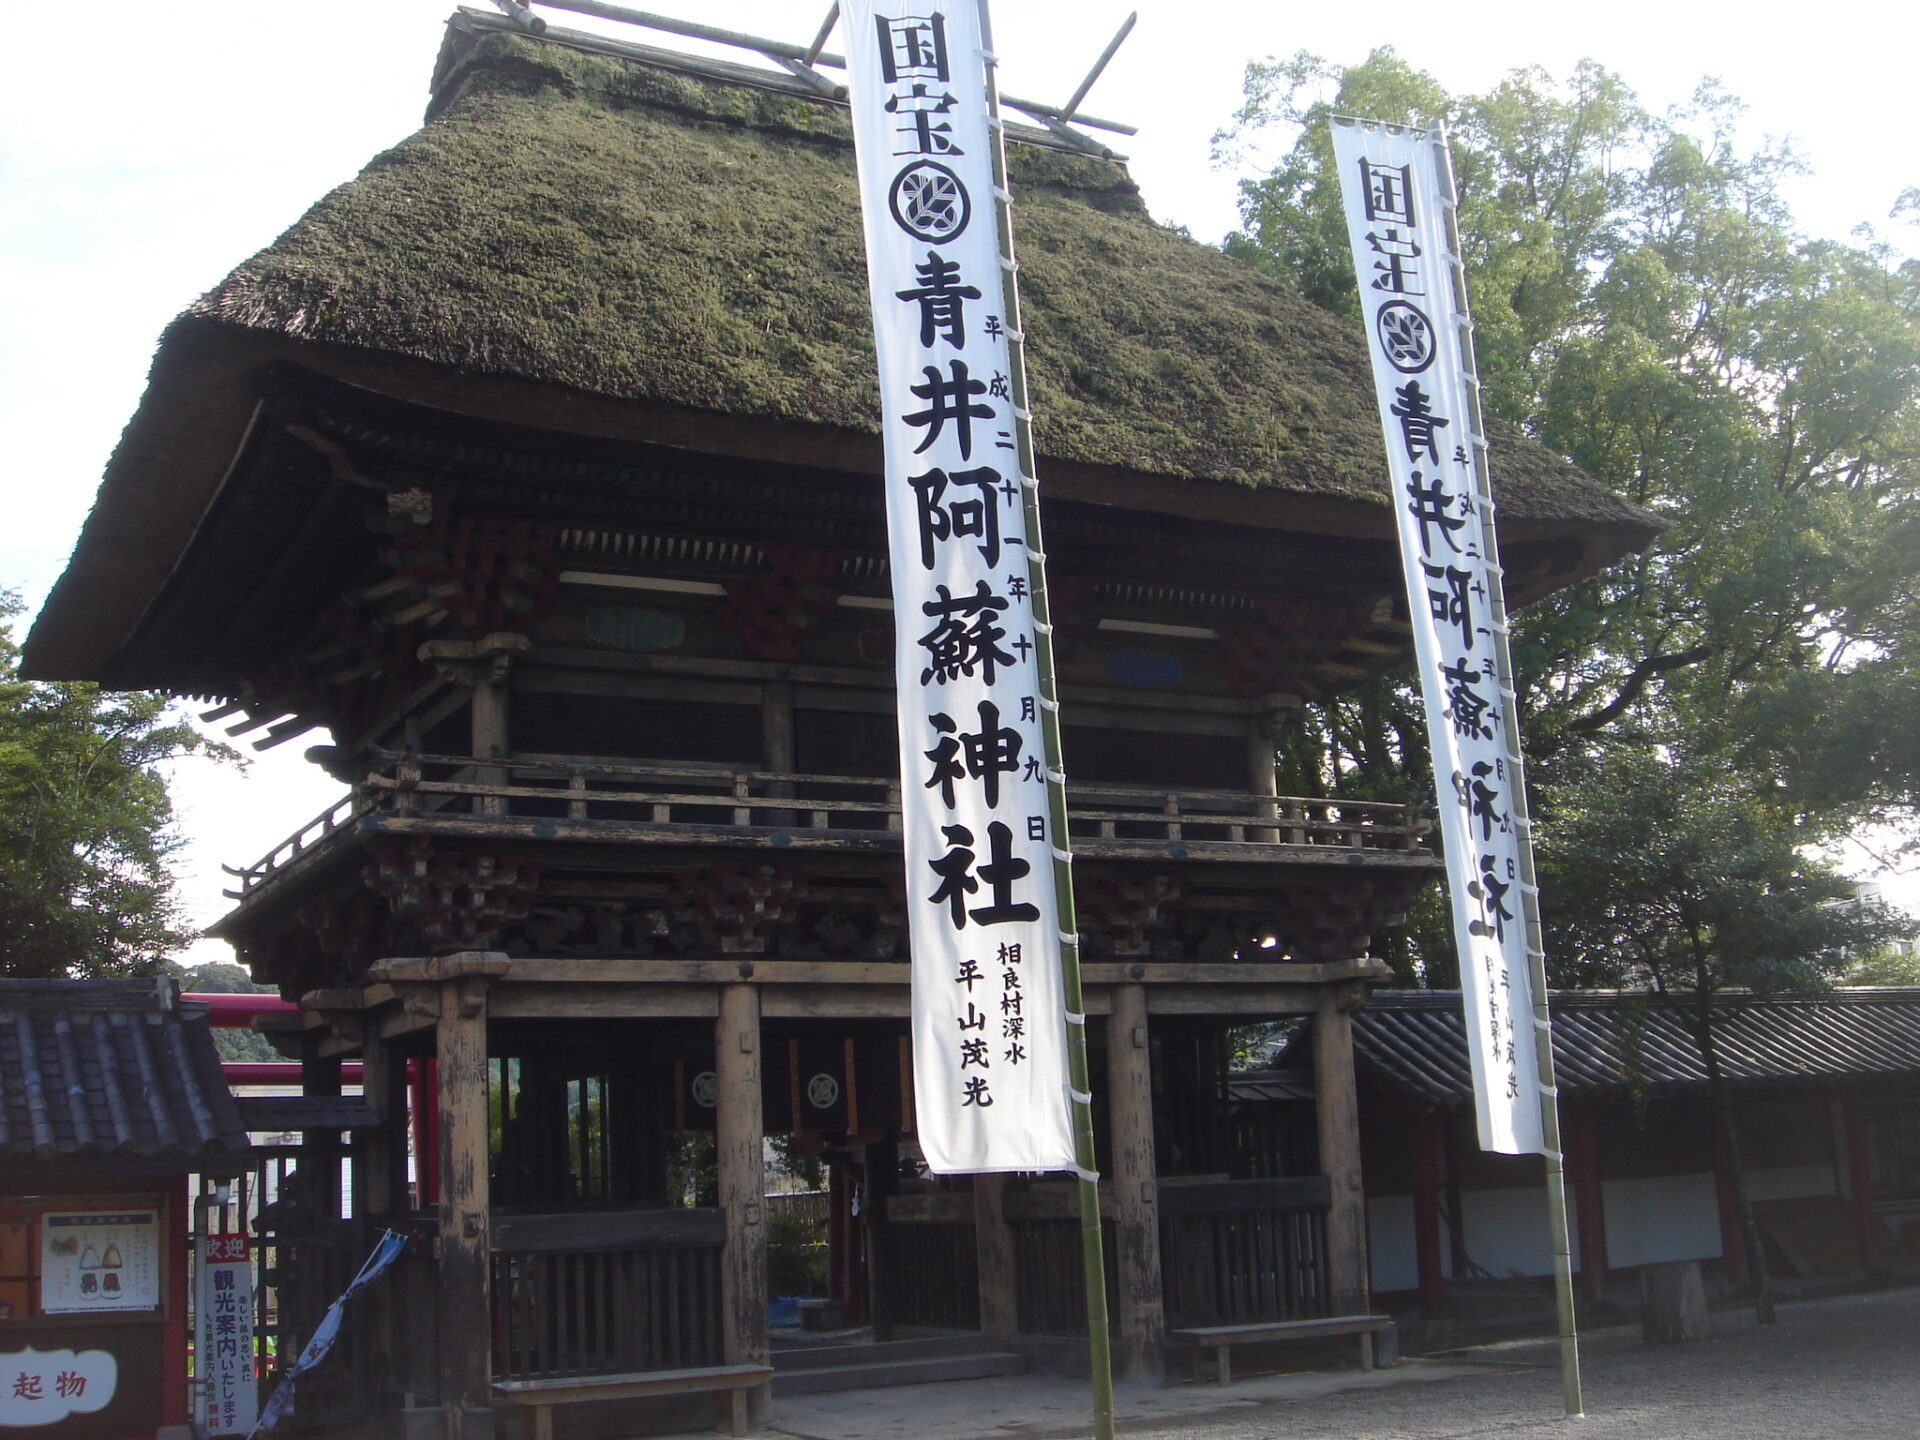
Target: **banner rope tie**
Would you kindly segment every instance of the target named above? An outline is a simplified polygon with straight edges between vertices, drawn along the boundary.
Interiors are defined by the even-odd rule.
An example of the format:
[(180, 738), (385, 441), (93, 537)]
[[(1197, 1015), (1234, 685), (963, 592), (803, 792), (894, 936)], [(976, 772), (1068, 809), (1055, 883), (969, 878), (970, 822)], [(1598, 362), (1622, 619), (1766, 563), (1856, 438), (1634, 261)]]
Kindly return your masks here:
[(1056, 847), (1052, 847), (1052, 853), (1056, 862), (1070, 866), (1073, 862), (1073, 852)]
[(1093, 1097), (1091, 1092), (1085, 1092), (1074, 1089), (1070, 1082), (1066, 1087), (1069, 1098), (1072, 1102), (1084, 1105), (1091, 1105)]
[(1067, 1010), (1063, 1010), (1063, 1017), (1066, 1024), (1071, 1025), (1085, 1026), (1087, 1017), (1084, 1013)]
[(1087, 1169), (1076, 1163), (1066, 1168), (1080, 1180), (1087, 1183), (1097, 1185), (1100, 1179), (1099, 1171)]

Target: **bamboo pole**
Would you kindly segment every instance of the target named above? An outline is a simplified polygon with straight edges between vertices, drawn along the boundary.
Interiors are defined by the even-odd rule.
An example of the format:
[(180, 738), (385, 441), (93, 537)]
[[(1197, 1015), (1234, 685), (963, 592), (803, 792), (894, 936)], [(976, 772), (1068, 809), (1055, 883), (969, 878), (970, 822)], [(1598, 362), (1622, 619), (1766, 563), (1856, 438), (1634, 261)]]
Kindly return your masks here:
[(1114, 1440), (1114, 1410), (1111, 1349), (1091, 1100), (1084, 997), (1080, 970), (1056, 671), (1040, 518), (1004, 142), (987, 0), (979, 0), (992, 145), (996, 221), (1001, 261), (1004, 319), (1009, 351), (1010, 389), (1028, 549), (1029, 583), (1034, 621), (1041, 724), (1046, 772), (1066, 1038), (1085, 1283), (1095, 1440)]
[[(1559, 1122), (1543, 935), (1514, 678), (1503, 585), (1489, 586), (1492, 638), (1497, 678), (1503, 701), (1503, 729), (1511, 778), (1513, 820), (1516, 830), (1532, 1006), (1539, 1101), (1565, 1412), (1568, 1418), (1584, 1417), (1565, 1192), (1564, 1155)], [(1470, 412), (1473, 465), (1483, 553), (1495, 576), (1501, 575), (1479, 382), (1457, 220), (1457, 192), (1445, 127), (1439, 124), (1430, 132), (1441, 180), (1449, 263), (1460, 330), (1459, 342)]]

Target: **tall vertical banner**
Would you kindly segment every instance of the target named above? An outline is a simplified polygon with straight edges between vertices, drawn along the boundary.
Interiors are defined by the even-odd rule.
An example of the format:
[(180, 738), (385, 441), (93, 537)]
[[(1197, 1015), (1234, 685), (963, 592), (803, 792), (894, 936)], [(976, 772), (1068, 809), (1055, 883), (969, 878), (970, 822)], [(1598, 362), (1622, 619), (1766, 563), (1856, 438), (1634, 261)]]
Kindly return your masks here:
[(254, 1352), (254, 1286), (248, 1234), (239, 1232), (198, 1236), (195, 1302), (196, 1326), (195, 1377), (198, 1394), (194, 1407), (199, 1429), (209, 1437), (250, 1434), (258, 1420)]
[(1464, 1000), (1480, 1142), (1484, 1149), (1513, 1154), (1544, 1152), (1525, 886), (1532, 879), (1530, 857), (1523, 855), (1525, 814), (1499, 569), (1471, 363), (1463, 268), (1449, 224), (1452, 190), (1440, 134), (1335, 117), (1332, 134), (1386, 448), (1420, 681), (1428, 727)]
[(843, 12), (881, 394), (898, 702), (906, 889), (912, 956), (912, 1018), (918, 1137), (929, 1166), (940, 1174), (1073, 1168), (1054, 850), (1043, 740), (1026, 521), (1014, 402), (1000, 239), (992, 158), (1001, 138), (991, 107), (981, 0), (848, 0)]

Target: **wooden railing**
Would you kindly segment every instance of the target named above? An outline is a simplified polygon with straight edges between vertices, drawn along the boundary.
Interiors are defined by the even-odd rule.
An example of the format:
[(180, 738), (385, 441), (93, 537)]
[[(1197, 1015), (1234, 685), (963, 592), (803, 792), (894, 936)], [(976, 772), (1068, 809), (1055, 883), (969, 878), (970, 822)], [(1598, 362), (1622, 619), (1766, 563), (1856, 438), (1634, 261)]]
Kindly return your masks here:
[(350, 794), (343, 797), (251, 865), (243, 868), (222, 865), (224, 872), (240, 880), (242, 889), (222, 891), (227, 898), (240, 899), (271, 876), (291, 865), (309, 850), (349, 828), (372, 804), (368, 796)]
[(1330, 1205), (1330, 1184), (1324, 1175), (1294, 1179), (1227, 1181), (1161, 1187), (1161, 1251), (1165, 1312), (1170, 1328), (1315, 1318), (1329, 1314), (1325, 1217)]
[(503, 1379), (528, 1379), (690, 1368), (721, 1364), (720, 1263), (724, 1226), (718, 1210), (656, 1210), (496, 1217), (493, 1228), (494, 1376)]
[[(793, 838), (900, 830), (902, 788), (897, 780), (673, 764), (619, 764), (537, 758), (503, 762), (451, 756), (398, 757), (363, 780), (359, 796), (339, 803), (249, 868), (228, 870), (242, 881), (241, 899), (309, 850), (364, 817), (548, 822), (577, 836), (626, 828), (784, 832)], [(1216, 842), (1321, 847), (1374, 852), (1413, 852), (1428, 827), (1411, 805), (1210, 790), (1076, 784), (1069, 787), (1069, 824), (1074, 841)]]

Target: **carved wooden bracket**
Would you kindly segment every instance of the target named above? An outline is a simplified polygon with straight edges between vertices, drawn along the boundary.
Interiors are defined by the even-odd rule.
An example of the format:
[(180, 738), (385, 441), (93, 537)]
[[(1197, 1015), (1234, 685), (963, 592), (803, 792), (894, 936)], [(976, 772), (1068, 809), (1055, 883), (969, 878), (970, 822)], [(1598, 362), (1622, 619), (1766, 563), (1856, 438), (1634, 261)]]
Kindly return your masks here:
[(525, 918), (543, 867), (516, 854), (436, 849), (429, 840), (384, 838), (369, 844), (377, 862), (362, 875), (369, 887), (386, 896), (395, 917), (411, 924), (428, 947), (438, 950), (492, 950), (504, 922)]
[(801, 875), (792, 866), (781, 864), (740, 864), (677, 872), (675, 879), (679, 893), (672, 919), (691, 925), (703, 944), (722, 954), (765, 954), (775, 926), (795, 918), (804, 887)]

